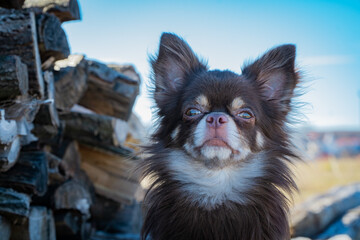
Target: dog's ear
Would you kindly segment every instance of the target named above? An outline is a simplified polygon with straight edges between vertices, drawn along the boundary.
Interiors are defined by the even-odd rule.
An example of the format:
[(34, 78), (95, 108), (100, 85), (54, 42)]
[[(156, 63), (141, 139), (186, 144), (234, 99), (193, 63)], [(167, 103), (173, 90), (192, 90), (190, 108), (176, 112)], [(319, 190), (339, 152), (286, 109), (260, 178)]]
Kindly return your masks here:
[(159, 51), (157, 57), (151, 59), (151, 63), (153, 70), (155, 84), (154, 97), (157, 104), (160, 108), (168, 101), (168, 97), (174, 96), (184, 83), (186, 76), (193, 72), (206, 68), (205, 64), (201, 63), (190, 47), (185, 41), (174, 34), (168, 33), (163, 33), (161, 37)]
[(258, 87), (263, 100), (269, 101), (280, 104), (281, 106), (286, 108), (282, 110), (288, 111), (290, 100), (293, 95), (293, 91), (299, 79), (298, 74), (295, 69), (295, 63), (296, 49), (295, 45), (287, 44), (271, 49), (253, 63), (243, 68), (242, 72), (247, 78), (255, 82), (257, 87)]

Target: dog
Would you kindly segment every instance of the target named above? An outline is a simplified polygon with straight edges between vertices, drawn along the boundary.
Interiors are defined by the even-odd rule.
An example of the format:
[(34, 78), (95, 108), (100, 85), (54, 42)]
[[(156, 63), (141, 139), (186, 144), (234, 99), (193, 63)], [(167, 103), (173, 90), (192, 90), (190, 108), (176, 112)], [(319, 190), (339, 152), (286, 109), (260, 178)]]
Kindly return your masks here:
[(162, 33), (158, 54), (150, 59), (153, 72), (153, 85), (152, 94), (157, 107), (158, 127), (152, 135), (152, 144), (144, 149), (148, 156), (141, 162), (142, 176), (152, 181), (144, 200), (146, 210), (141, 235), (142, 239), (163, 240), (288, 240), (290, 236), (288, 219), (289, 201), (288, 197), (297, 188), (288, 164), (299, 158), (293, 147), (287, 127), (288, 115), (293, 105), (294, 90), (297, 86), (300, 78), (295, 66), (296, 46), (289, 44), (275, 47), (253, 62), (245, 65), (240, 75), (230, 71), (210, 70), (183, 39), (172, 33)]

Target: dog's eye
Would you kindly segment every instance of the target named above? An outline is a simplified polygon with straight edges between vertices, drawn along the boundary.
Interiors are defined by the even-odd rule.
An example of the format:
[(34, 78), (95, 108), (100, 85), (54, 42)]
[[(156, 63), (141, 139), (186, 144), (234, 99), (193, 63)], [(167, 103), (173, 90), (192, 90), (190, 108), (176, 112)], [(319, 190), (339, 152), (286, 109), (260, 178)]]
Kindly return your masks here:
[(191, 108), (193, 109), (189, 109), (184, 113), (188, 116), (195, 116), (201, 114), (201, 111), (197, 109)]
[(252, 118), (252, 114), (246, 111), (243, 111), (239, 113), (238, 112), (237, 116), (242, 118), (245, 119), (251, 119)]

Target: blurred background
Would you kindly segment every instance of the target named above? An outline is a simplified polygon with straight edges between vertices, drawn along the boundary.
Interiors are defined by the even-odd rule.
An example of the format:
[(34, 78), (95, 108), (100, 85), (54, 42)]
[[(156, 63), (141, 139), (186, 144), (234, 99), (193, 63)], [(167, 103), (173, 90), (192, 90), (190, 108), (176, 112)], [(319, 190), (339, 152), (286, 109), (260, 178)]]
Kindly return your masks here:
[[(146, 87), (151, 71), (147, 58), (158, 50), (159, 38), (162, 32), (173, 32), (184, 38), (197, 54), (208, 61), (211, 69), (229, 69), (240, 74), (244, 62), (253, 60), (270, 48), (280, 44), (292, 43), (297, 45), (297, 65), (303, 76), (303, 95), (296, 100), (305, 104), (294, 115), (301, 120), (296, 126), (300, 140), (298, 145), (306, 155), (306, 162), (317, 160), (311, 163), (311, 169), (307, 171), (301, 170), (309, 165), (301, 166), (300, 171), (311, 172), (310, 176), (299, 176), (301, 191), (299, 198), (304, 199), (314, 191), (322, 191), (334, 185), (360, 179), (360, 83), (359, 73), (360, 63), (360, 1), (354, 1), (281, 1), (142, 1), (108, 1), (101, 3), (95, 0), (79, 1), (83, 21), (66, 23), (63, 26), (67, 33), (72, 52), (86, 53), (88, 58), (94, 58), (109, 63), (131, 63), (135, 65), (142, 78), (140, 93), (134, 106), (134, 111), (146, 126), (151, 126), (153, 101), (149, 97), (149, 93)], [(314, 169), (323, 175), (313, 174)], [(307, 178), (312, 179), (308, 184)]]

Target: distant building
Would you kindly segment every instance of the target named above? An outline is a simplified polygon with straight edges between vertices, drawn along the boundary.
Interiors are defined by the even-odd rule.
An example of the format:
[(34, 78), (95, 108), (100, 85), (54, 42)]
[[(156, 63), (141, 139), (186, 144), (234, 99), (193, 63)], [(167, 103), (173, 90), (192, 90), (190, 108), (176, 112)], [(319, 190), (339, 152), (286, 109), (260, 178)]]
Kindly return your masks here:
[(315, 159), (330, 156), (338, 158), (347, 157), (354, 157), (360, 155), (360, 131), (317, 131), (311, 130), (305, 132), (302, 139), (302, 143), (305, 149), (307, 156), (311, 159)]

